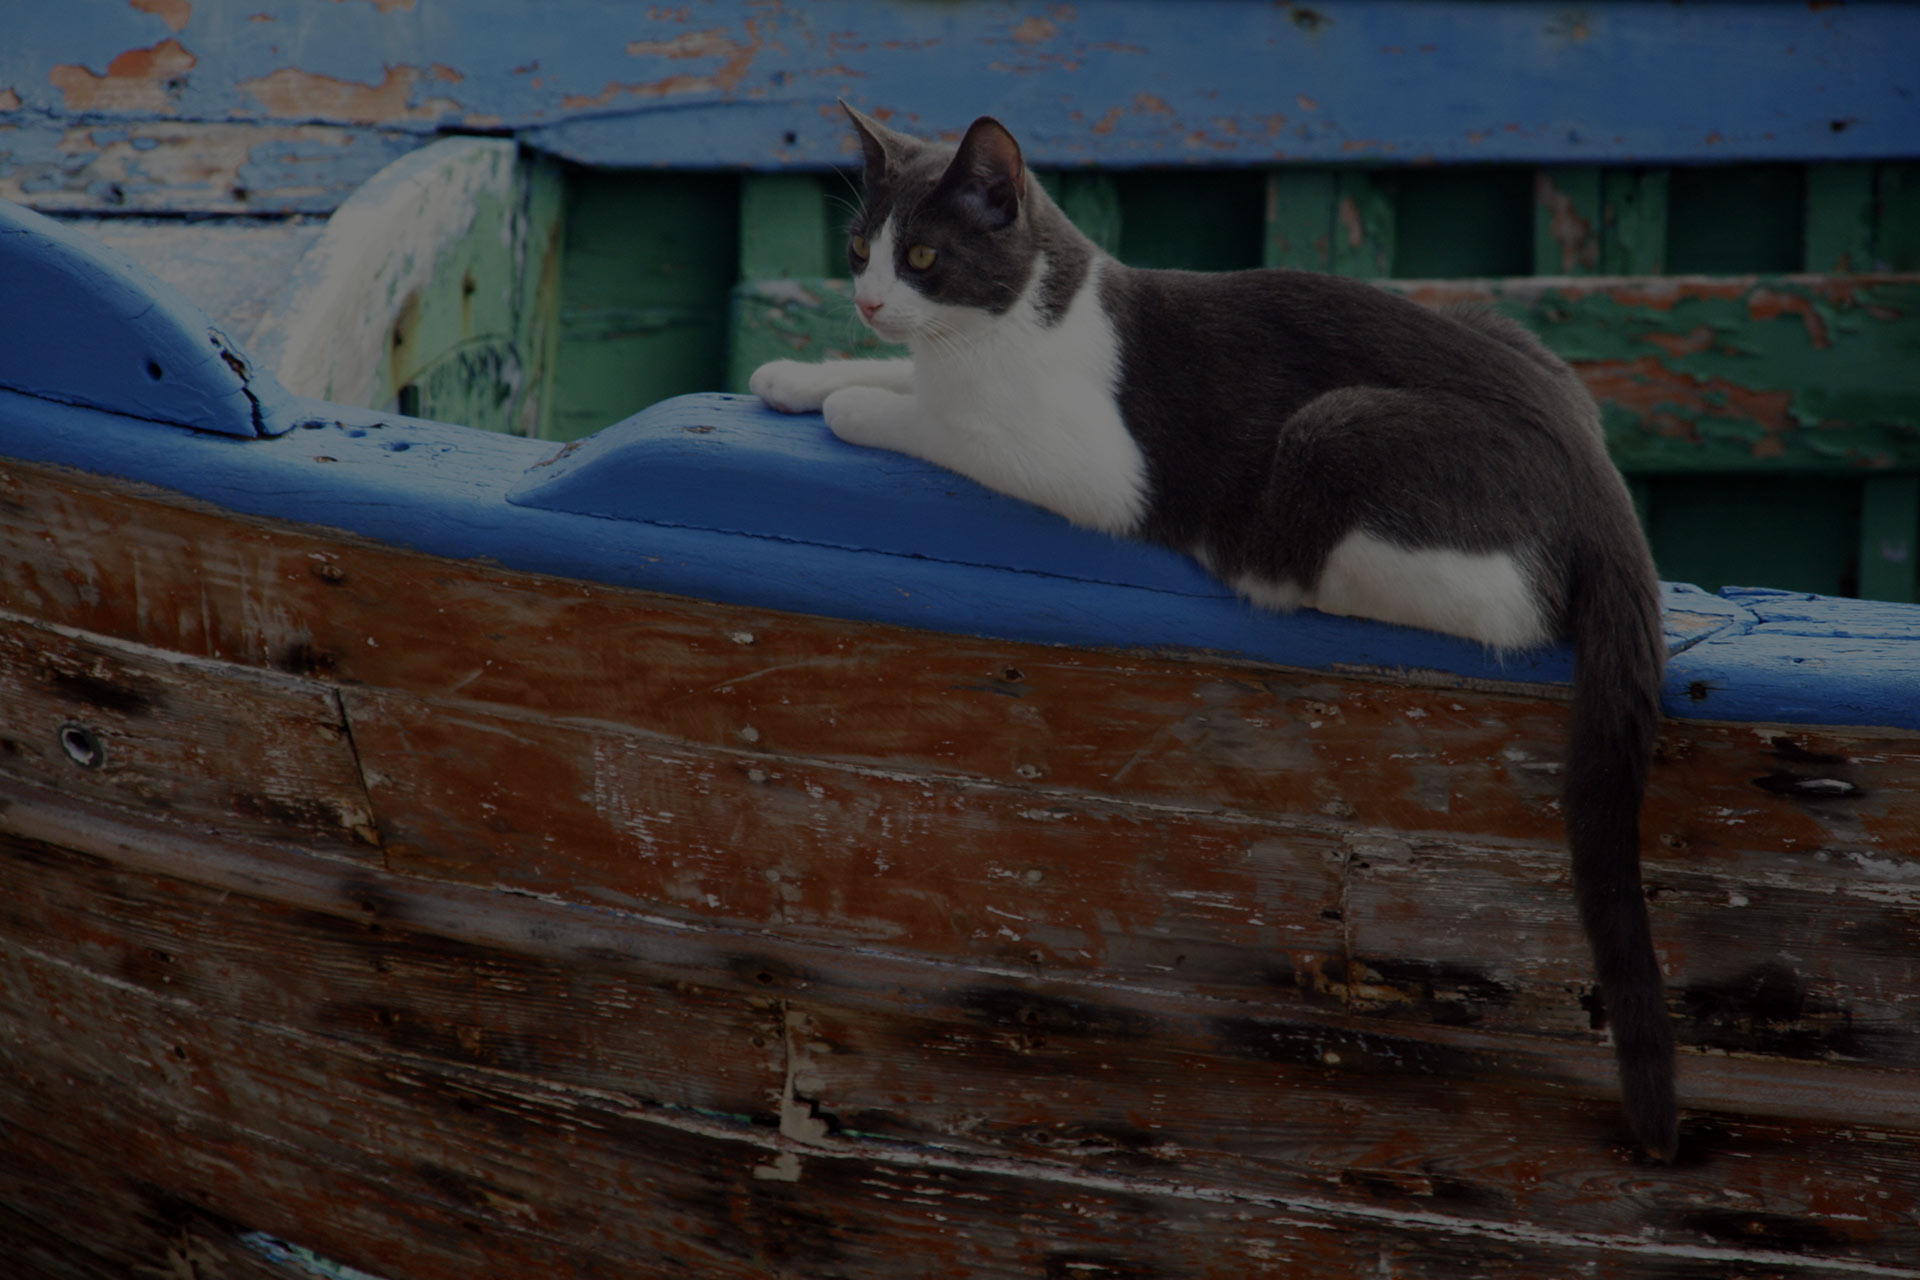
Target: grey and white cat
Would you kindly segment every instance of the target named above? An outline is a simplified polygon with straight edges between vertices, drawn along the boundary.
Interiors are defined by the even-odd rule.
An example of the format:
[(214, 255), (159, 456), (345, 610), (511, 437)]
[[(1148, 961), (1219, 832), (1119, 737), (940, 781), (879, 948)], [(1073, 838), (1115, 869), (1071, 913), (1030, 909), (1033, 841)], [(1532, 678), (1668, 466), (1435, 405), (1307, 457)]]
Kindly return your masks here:
[(1576, 661), (1563, 803), (1577, 900), (1614, 1036), (1629, 1129), (1648, 1153), (1670, 1160), (1677, 1144), (1673, 1040), (1640, 881), (1639, 814), (1655, 734), (1664, 652), (1655, 573), (1623, 482), (1604, 450), (1596, 405), (1571, 369), (1522, 328), (1487, 312), (1430, 310), (1368, 284), (1281, 269), (1210, 274), (1130, 269), (1102, 252), (1070, 223), (1027, 170), (1015, 138), (992, 118), (977, 120), (957, 147), (907, 137), (849, 108), (865, 152), (865, 196), (848, 238), (858, 312), (880, 338), (908, 345), (911, 359), (765, 364), (749, 387), (780, 411), (820, 411), (840, 439), (918, 456), (1094, 528), (1184, 550), (1257, 606), (1305, 607), (1429, 628), (1509, 651), (1570, 639)]

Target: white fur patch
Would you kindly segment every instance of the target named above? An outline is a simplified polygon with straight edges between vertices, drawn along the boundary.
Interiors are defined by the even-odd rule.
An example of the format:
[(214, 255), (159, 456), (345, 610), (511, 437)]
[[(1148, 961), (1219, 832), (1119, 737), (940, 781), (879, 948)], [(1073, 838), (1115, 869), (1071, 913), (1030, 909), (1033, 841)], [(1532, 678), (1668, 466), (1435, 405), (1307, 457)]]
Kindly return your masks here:
[(1319, 581), (1311, 595), (1302, 594), (1301, 602), (1327, 612), (1372, 618), (1467, 637), (1501, 650), (1527, 649), (1545, 643), (1553, 637), (1528, 577), (1515, 555), (1505, 552), (1472, 553), (1441, 549), (1408, 550), (1361, 530), (1344, 537), (1329, 555)]
[(1045, 506), (1082, 525), (1120, 535), (1133, 531), (1148, 503), (1146, 461), (1118, 411), (1119, 342), (1096, 293), (1100, 262), (1091, 262), (1086, 282), (1054, 325), (1043, 324), (1035, 296), (1047, 269), (1044, 259), (1038, 263), (1027, 293), (999, 317), (970, 308), (946, 307), (912, 294), (915, 331), (908, 341), (914, 358), (916, 400), (938, 440), (937, 452), (925, 456), (997, 490)]

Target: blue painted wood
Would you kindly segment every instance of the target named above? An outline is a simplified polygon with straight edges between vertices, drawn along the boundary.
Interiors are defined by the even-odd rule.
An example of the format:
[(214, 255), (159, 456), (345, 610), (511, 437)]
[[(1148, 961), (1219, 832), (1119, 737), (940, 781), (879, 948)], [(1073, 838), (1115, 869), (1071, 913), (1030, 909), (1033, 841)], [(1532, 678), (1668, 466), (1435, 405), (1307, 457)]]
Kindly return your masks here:
[(272, 378), (252, 371), (244, 354), (178, 291), (99, 242), (19, 206), (0, 199), (0, 386), (28, 395), (86, 405), (125, 415), (232, 436), (252, 436), (284, 429), (284, 394)]
[(504, 131), (588, 164), (817, 169), (858, 160), (833, 100), (842, 95), (913, 130), (954, 132), (982, 111), (1002, 115), (1042, 165), (1264, 165), (1286, 161), (1577, 163), (1851, 160), (1913, 156), (1920, 147), (1920, 5), (1558, 3), (1553, 0), (1341, 0), (1283, 6), (1263, 0), (1108, 0), (1090, 5), (928, 4), (912, 0), (699, 0), (649, 7), (618, 0), (414, 0), (406, 5), (315, 4), (300, 0), (198, 0), (183, 6), (13, 4), (0, 45), (0, 193), (136, 206), (173, 186), (195, 201), (272, 207), (330, 198), (346, 169), (369, 174), (403, 137), (448, 129)]
[(750, 396), (697, 396), (676, 399), (601, 431), (537, 470), (507, 496), (515, 504), (549, 510), (724, 532), (1131, 586), (1203, 598), (1226, 598), (1230, 593), (1188, 558), (1163, 549), (1139, 547), (1077, 527), (1045, 509), (981, 488), (965, 478), (903, 455), (848, 445), (827, 432), (817, 414), (802, 420), (772, 412)]
[[(1006, 502), (946, 473), (884, 453), (831, 447), (817, 415), (781, 419), (739, 397), (690, 397), (648, 410), (572, 467), (550, 444), (309, 401), (298, 405), (305, 426), (276, 438), (240, 443), (0, 391), (0, 455), (131, 478), (176, 490), (235, 511), (332, 527), (456, 560), (481, 558), (515, 568), (757, 607), (897, 624), (1021, 641), (1129, 649), (1208, 651), (1317, 670), (1563, 684), (1571, 671), (1561, 648), (1500, 659), (1458, 639), (1312, 612), (1263, 614), (1213, 588), (1199, 592), (1162, 551), (1071, 530), (1063, 521), (1032, 522), (1022, 534), (1056, 544), (1012, 547), (1000, 534)], [(1857, 605), (1795, 597), (1717, 599), (1688, 587), (1668, 587), (1668, 640), (1674, 653), (1665, 706), (1672, 715), (1764, 723), (1874, 724), (1920, 730), (1920, 606)], [(686, 522), (693, 508), (665, 493), (621, 502), (579, 479), (595, 472), (594, 453), (613, 459), (614, 475), (650, 453), (689, 473), (672, 455), (687, 439), (719, 441), (712, 457), (730, 484), (761, 487), (729, 500), (737, 519)], [(905, 480), (917, 501), (876, 507), (866, 533), (832, 509)], [(926, 549), (929, 525), (965, 558), (944, 560)], [(559, 504), (599, 508), (599, 515), (527, 505), (544, 492)], [(1882, 633), (1835, 641), (1857, 608), (1861, 628)], [(762, 450), (767, 457), (721, 463), (717, 451)]]

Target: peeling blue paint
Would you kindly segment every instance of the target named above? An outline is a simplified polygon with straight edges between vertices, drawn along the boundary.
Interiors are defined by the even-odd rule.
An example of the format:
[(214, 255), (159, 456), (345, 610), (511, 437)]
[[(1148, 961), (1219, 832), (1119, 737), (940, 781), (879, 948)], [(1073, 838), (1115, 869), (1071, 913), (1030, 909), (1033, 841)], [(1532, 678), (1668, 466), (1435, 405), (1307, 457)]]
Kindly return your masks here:
[[(833, 100), (842, 95), (924, 133), (959, 130), (978, 112), (1002, 115), (1039, 165), (1264, 165), (1278, 162), (1697, 163), (1721, 160), (1860, 160), (1911, 155), (1920, 132), (1920, 7), (1899, 5), (1599, 5), (1573, 15), (1560, 4), (1329, 0), (1303, 28), (1299, 8), (1246, 0), (1120, 0), (1074, 7), (728, 0), (640, 8), (617, 0), (572, 0), (531, 9), (517, 0), (419, 0), (408, 6), (318, 5), (289, 0), (198, 0), (180, 31), (130, 6), (43, 5), (13, 17), (0, 52), (0, 88), (20, 101), (0, 122), (16, 128), (0, 158), (0, 189), (40, 192), (71, 150), (82, 162), (121, 142), (150, 152), (166, 144), (149, 130), (334, 130), (313, 157), (365, 178), (391, 155), (396, 139), (458, 129), (505, 133), (588, 164), (817, 169), (855, 160)], [(342, 191), (343, 176), (273, 173), (248, 177), (251, 198), (271, 201), (276, 186)]]

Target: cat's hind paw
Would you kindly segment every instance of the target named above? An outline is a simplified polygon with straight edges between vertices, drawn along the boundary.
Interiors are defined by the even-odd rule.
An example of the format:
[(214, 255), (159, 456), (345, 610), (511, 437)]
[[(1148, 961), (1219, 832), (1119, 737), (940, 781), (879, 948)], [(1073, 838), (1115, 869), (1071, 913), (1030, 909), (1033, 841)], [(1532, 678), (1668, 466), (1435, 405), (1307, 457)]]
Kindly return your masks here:
[(807, 413), (820, 411), (828, 395), (840, 385), (838, 381), (823, 375), (823, 365), (792, 360), (777, 360), (762, 365), (749, 377), (748, 390), (770, 407), (783, 413)]

